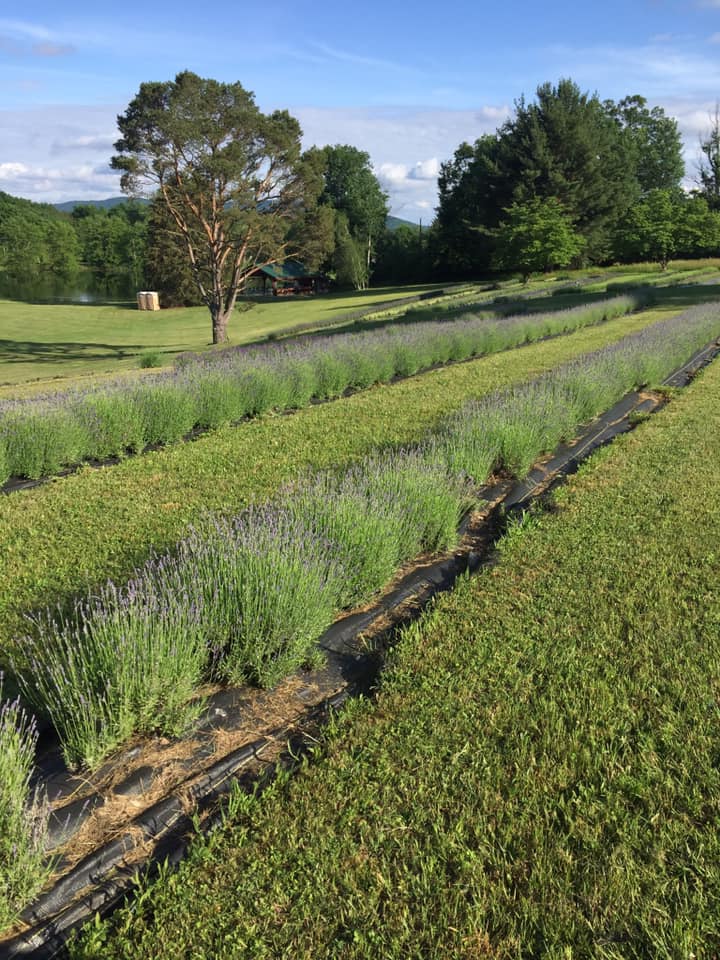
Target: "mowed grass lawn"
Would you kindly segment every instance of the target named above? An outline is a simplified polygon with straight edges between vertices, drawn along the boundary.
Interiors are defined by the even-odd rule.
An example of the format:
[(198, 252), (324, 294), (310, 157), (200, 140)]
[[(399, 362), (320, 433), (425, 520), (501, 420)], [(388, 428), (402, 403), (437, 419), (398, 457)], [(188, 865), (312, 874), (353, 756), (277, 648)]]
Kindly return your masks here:
[(398, 639), (376, 701), (356, 703), (337, 720), (312, 762), (260, 798), (236, 805), (231, 821), (208, 841), (198, 840), (190, 860), (158, 882), (108, 924), (95, 925), (72, 957), (138, 960), (157, 957), (230, 958), (399, 958), (606, 958), (713, 958), (720, 947), (720, 768), (717, 761), (720, 731), (720, 363), (716, 363), (655, 417), (596, 456), (558, 496), (555, 509), (510, 530), (495, 567), (460, 585)]
[[(158, 351), (162, 363), (170, 364), (177, 352), (206, 350), (210, 347), (211, 331), (210, 315), (205, 307), (179, 308), (151, 312), (139, 311), (134, 303), (114, 305), (46, 305), (0, 300), (0, 387), (32, 381), (116, 374), (137, 367), (139, 355), (146, 351)], [(261, 339), (273, 332), (300, 324), (335, 320), (343, 315), (442, 288), (440, 283), (333, 293), (313, 298), (270, 298), (255, 303), (249, 311), (237, 310), (229, 325), (229, 343), (239, 344)], [(2, 394), (18, 396), (18, 389), (3, 389)]]
[(622, 318), (555, 339), (432, 372), (284, 416), (267, 416), (203, 436), (191, 443), (173, 446), (100, 470), (86, 469), (50, 484), (0, 497), (0, 664), (13, 638), (22, 634), (24, 612), (100, 584), (106, 577), (125, 578), (152, 550), (171, 547), (193, 522), (210, 509), (227, 514), (239, 511), (250, 502), (266, 500), (284, 483), (308, 470), (341, 467), (382, 446), (409, 444), (422, 438), (442, 416), (460, 407), (466, 400), (532, 378), (576, 356), (605, 345), (685, 308), (678, 300), (672, 306)]

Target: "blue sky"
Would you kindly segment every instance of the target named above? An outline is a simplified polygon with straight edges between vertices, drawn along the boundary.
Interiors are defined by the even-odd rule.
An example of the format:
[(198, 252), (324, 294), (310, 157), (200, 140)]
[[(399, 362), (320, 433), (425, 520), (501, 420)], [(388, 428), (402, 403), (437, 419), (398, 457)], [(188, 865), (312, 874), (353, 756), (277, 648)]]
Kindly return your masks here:
[(521, 93), (530, 98), (538, 84), (568, 76), (603, 99), (639, 93), (677, 118), (686, 141), (688, 184), (693, 176), (698, 140), (720, 95), (720, 0), (606, 0), (601, 7), (578, 0), (491, 3), (481, 2), (350, 3), (303, 2), (187, 4), (130, 0), (114, 5), (72, 1), (16, 4), (11, 15), (0, 16), (0, 190), (42, 201), (101, 198), (119, 193), (117, 177), (107, 166), (116, 132), (115, 119), (145, 80), (168, 80), (184, 68), (219, 80), (238, 81), (254, 92), (261, 109), (287, 108), (302, 121), (306, 145), (343, 142), (368, 150), (396, 214), (415, 220), (432, 220), (438, 168), (462, 140), (472, 140), (502, 123)]

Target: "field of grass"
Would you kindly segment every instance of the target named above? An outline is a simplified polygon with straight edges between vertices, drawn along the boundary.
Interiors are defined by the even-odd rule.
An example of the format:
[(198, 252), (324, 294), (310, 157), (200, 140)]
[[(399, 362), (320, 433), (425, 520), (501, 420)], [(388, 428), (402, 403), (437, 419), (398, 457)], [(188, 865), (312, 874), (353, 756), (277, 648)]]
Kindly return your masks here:
[(108, 577), (123, 579), (153, 551), (168, 548), (209, 509), (230, 515), (251, 501), (263, 502), (285, 482), (308, 470), (338, 467), (356, 460), (379, 447), (407, 444), (419, 440), (441, 417), (459, 408), (465, 401), (514, 383), (524, 382), (576, 356), (617, 340), (693, 303), (678, 297), (671, 306), (619, 319), (560, 338), (448, 368), (284, 416), (266, 416), (236, 428), (223, 428), (190, 444), (169, 448), (101, 470), (85, 469), (58, 482), (0, 498), (0, 659), (14, 636), (22, 633), (24, 612), (98, 585)]
[[(16, 301), (0, 301), (0, 386), (21, 384), (28, 381), (116, 374), (138, 366), (138, 356), (146, 351), (157, 351), (166, 365), (178, 352), (208, 350), (211, 333), (209, 313), (205, 307), (180, 308), (149, 312), (138, 311), (134, 303), (111, 305), (53, 305), (29, 304)], [(324, 319), (331, 321), (341, 315), (442, 288), (440, 283), (335, 293), (313, 299), (295, 298), (272, 298), (259, 302), (246, 312), (237, 311), (229, 326), (230, 343), (239, 344), (261, 339), (277, 330)], [(18, 390), (4, 390), (5, 395), (17, 395)]]
[(191, 859), (106, 924), (93, 925), (73, 958), (155, 958), (159, 942), (167, 955), (201, 958), (496, 958), (712, 958), (720, 945), (720, 869), (718, 740), (720, 736), (720, 556), (720, 365), (714, 364), (658, 415), (601, 453), (557, 496), (555, 509), (512, 528), (503, 542), (498, 565), (446, 595), (398, 640), (376, 702), (355, 703), (336, 721), (314, 762), (258, 799), (234, 803), (233, 821), (207, 841), (197, 840)]

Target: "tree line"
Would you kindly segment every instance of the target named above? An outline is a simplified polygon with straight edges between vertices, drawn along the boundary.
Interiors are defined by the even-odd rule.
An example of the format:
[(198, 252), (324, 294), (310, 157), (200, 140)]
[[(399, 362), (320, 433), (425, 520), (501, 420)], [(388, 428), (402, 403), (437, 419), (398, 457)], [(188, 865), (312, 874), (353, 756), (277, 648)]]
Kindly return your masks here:
[(513, 115), (494, 133), (461, 145), (440, 168), (437, 216), (429, 228), (386, 229), (388, 198), (374, 174), (368, 154), (346, 143), (302, 151), (300, 123), (285, 110), (264, 115), (240, 83), (222, 83), (185, 71), (166, 83), (144, 83), (118, 122), (120, 136), (110, 165), (121, 172), (122, 189), (135, 199), (108, 209), (80, 205), (70, 215), (0, 193), (0, 269), (12, 278), (39, 273), (66, 278), (83, 266), (104, 283), (123, 275), (137, 284), (159, 289), (164, 305), (204, 303), (211, 313), (214, 341), (223, 342), (234, 304), (258, 265), (298, 258), (312, 271), (324, 272), (341, 284), (363, 289), (370, 281), (396, 283), (484, 276), (499, 271), (529, 273), (567, 265), (653, 259), (665, 265), (671, 256), (697, 257), (718, 252), (720, 245), (720, 116), (717, 111), (701, 144), (698, 189), (688, 194), (681, 188), (684, 166), (677, 122), (637, 94), (615, 102), (582, 92), (570, 78), (540, 85), (533, 100), (518, 99)]
[(616, 102), (582, 92), (572, 80), (566, 78), (555, 85), (543, 83), (530, 103), (522, 97), (515, 104), (514, 114), (494, 133), (460, 145), (452, 158), (442, 165), (439, 180), (439, 203), (435, 225), (435, 265), (449, 276), (463, 277), (496, 269), (529, 272), (575, 263), (582, 264), (649, 259), (665, 264), (674, 255), (695, 257), (717, 252), (720, 245), (720, 118), (716, 113), (710, 134), (701, 142), (700, 189), (688, 194), (680, 186), (685, 173), (678, 123), (659, 107), (649, 108), (645, 99), (635, 94)]

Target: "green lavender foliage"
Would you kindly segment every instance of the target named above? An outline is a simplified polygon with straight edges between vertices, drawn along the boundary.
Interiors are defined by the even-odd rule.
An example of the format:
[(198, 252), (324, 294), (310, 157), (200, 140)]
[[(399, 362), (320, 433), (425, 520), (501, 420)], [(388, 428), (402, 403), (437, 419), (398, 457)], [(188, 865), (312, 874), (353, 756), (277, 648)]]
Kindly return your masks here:
[(34, 720), (29, 718), (17, 700), (13, 701), (3, 700), (2, 674), (0, 674), (0, 932), (16, 920), (19, 912), (42, 887), (49, 874), (49, 866), (45, 858), (47, 827), (47, 806), (41, 795), (31, 790), (30, 779), (34, 758), (37, 732)]

